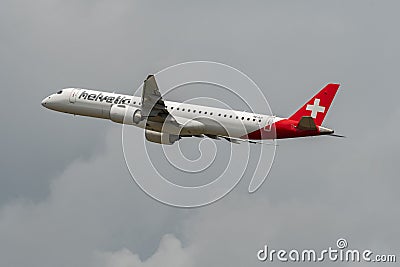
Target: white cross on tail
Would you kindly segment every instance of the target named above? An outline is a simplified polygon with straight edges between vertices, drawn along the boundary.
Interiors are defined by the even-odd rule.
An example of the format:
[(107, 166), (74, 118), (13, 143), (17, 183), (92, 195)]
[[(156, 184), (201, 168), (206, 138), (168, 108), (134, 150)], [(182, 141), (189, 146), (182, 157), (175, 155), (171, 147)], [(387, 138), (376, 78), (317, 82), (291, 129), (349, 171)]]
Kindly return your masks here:
[(318, 112), (320, 112), (324, 113), (326, 107), (320, 106), (319, 107), (320, 99), (316, 98), (315, 100), (314, 98), (314, 104), (312, 105), (307, 105), (306, 110), (312, 111), (311, 112), (311, 117), (315, 119), (317, 116)]

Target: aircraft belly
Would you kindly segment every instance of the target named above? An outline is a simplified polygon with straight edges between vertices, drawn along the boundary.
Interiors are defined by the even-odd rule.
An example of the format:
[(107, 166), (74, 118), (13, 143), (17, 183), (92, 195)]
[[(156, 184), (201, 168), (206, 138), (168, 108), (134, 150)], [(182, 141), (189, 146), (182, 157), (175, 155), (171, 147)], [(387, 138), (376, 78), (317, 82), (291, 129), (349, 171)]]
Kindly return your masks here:
[[(230, 121), (218, 121), (210, 119), (205, 118), (204, 120), (204, 124), (206, 125), (204, 133), (206, 134), (215, 135), (229, 136), (238, 138), (246, 134), (250, 131), (254, 130), (258, 128), (258, 124), (251, 125), (247, 125), (238, 123), (233, 123)], [(203, 121), (201, 120), (199, 119), (199, 121)]]
[(109, 114), (107, 115), (104, 113), (101, 105), (96, 105), (92, 104), (82, 103), (74, 102), (76, 103), (69, 103), (64, 105), (60, 105), (56, 108), (53, 109), (55, 110), (66, 113), (77, 115), (93, 117), (100, 118), (109, 119)]

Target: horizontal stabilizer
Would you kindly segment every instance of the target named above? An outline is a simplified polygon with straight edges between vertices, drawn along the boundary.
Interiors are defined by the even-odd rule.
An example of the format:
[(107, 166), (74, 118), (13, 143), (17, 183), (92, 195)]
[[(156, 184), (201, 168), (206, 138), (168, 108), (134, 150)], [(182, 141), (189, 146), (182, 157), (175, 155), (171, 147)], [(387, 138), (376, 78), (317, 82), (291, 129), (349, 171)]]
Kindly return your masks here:
[(317, 130), (317, 128), (313, 118), (310, 116), (302, 116), (297, 126), (298, 129), (305, 130)]
[(343, 135), (333, 134), (328, 135), (330, 136), (342, 138), (346, 138), (347, 137)]

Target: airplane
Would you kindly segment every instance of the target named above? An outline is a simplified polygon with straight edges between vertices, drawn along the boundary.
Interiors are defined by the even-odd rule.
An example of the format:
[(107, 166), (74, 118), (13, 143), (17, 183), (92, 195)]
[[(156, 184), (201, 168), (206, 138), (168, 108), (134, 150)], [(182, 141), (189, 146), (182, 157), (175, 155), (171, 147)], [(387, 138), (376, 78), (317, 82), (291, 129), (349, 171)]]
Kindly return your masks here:
[(149, 75), (144, 82), (141, 97), (77, 88), (69, 88), (63, 89), (45, 98), (40, 104), (46, 108), (56, 111), (77, 115), (106, 119), (119, 123), (137, 126), (144, 129), (146, 140), (156, 143), (170, 145), (184, 137), (208, 137), (214, 139), (224, 139), (233, 143), (249, 142), (254, 143), (260, 143), (264, 140), (304, 137), (309, 136), (329, 135), (339, 137), (343, 136), (334, 134), (334, 130), (322, 126), (323, 121), (339, 88), (339, 84), (332, 83), (328, 84), (292, 115), (286, 118), (234, 110), (224, 109), (170, 101), (164, 101), (161, 95), (154, 75)]

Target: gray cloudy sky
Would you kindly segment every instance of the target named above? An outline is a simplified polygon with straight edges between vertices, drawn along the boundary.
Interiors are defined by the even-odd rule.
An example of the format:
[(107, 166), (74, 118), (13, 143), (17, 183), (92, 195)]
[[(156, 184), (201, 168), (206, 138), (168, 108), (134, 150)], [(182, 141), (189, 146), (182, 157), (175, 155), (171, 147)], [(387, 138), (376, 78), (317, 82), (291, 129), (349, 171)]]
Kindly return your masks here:
[[(334, 245), (338, 238), (345, 237), (352, 248), (371, 249), (378, 253), (400, 254), (400, 231), (398, 162), (399, 140), (398, 74), (400, 55), (398, 1), (253, 1), (240, 4), (229, 1), (93, 1), (17, 1), (3, 0), (0, 5), (0, 87), (2, 93), (0, 155), (0, 266), (198, 266), (260, 266), (268, 264), (257, 262), (256, 253), (265, 243), (276, 248), (306, 248), (323, 249)], [(274, 166), (266, 183), (254, 194), (247, 194), (248, 180), (244, 179), (228, 196), (213, 205), (197, 209), (177, 209), (160, 204), (147, 196), (131, 181), (123, 160), (120, 126), (106, 121), (54, 113), (41, 107), (39, 101), (60, 88), (73, 86), (132, 93), (147, 75), (174, 64), (193, 60), (212, 60), (233, 66), (245, 72), (258, 84), (268, 99), (275, 114), (285, 116), (292, 113), (327, 82), (340, 82), (342, 86), (325, 121), (326, 125), (349, 137), (345, 140), (326, 137), (280, 141)], [(132, 138), (143, 138), (139, 129)]]

